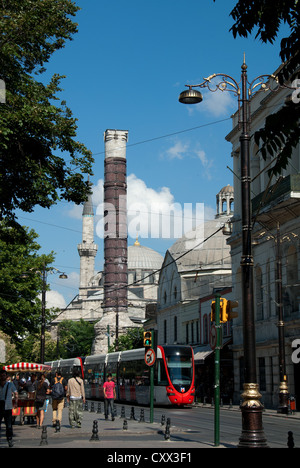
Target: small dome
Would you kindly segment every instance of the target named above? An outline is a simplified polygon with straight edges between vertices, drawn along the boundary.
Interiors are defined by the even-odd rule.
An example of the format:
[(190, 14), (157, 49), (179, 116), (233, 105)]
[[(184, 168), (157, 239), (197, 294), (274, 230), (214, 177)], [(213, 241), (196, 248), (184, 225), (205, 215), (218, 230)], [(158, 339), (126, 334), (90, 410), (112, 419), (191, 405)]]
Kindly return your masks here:
[(128, 270), (134, 270), (138, 269), (154, 271), (160, 269), (162, 265), (163, 261), (163, 257), (157, 252), (150, 248), (142, 246), (137, 240), (134, 245), (128, 247)]
[(222, 188), (219, 193), (222, 194), (226, 194), (224, 193), (228, 194), (226, 193), (234, 194), (234, 189), (229, 183), (228, 185)]

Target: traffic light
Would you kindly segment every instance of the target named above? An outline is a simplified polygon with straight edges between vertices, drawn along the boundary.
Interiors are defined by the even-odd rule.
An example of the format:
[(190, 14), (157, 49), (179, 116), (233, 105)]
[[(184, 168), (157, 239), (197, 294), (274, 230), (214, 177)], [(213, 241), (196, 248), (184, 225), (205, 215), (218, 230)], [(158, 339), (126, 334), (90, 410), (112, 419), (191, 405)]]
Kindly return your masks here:
[(215, 322), (215, 308), (216, 306), (215, 301), (212, 301), (211, 308), (211, 321), (214, 322)]
[(238, 312), (233, 310), (234, 308), (238, 307), (238, 301), (234, 301), (228, 300), (227, 303), (227, 314), (228, 320), (231, 320), (238, 317)]
[[(220, 323), (223, 323), (227, 321), (226, 309), (227, 301), (226, 299), (222, 298), (220, 298)], [(216, 301), (212, 301), (211, 308), (211, 321), (215, 322), (216, 320)]]
[(150, 331), (145, 331), (143, 335), (143, 343), (145, 348), (151, 348), (152, 346), (152, 332)]
[(220, 301), (220, 323), (224, 323), (228, 321), (227, 303), (228, 303), (227, 299), (223, 298), (221, 298)]
[[(238, 302), (225, 299), (226, 298), (220, 298), (220, 323), (226, 323), (226, 322), (238, 317), (238, 312), (233, 310), (234, 308), (238, 307)], [(215, 322), (216, 316), (215, 318), (216, 301), (212, 301), (211, 308), (211, 321)]]

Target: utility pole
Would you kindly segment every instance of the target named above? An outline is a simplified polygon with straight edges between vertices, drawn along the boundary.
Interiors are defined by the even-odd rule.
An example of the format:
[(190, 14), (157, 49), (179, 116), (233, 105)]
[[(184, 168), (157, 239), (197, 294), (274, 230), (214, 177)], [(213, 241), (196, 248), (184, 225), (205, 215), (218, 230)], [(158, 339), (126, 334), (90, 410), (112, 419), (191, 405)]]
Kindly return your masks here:
[(281, 256), (280, 235), (280, 228), (279, 223), (277, 223), (276, 242), (276, 304), (278, 316), (278, 324), (279, 356), (279, 375), (280, 379), (279, 390), (279, 403), (277, 411), (279, 413), (288, 414), (288, 400), (289, 394), (288, 389), (286, 372), (285, 355), (285, 339), (283, 315), (282, 281), (282, 260)]
[(214, 444), (216, 447), (219, 446), (220, 440), (220, 349), (221, 345), (220, 341), (221, 329), (222, 325), (220, 323), (220, 294), (215, 294), (215, 320), (216, 336), (215, 359), (215, 385), (214, 394), (215, 402), (214, 425)]

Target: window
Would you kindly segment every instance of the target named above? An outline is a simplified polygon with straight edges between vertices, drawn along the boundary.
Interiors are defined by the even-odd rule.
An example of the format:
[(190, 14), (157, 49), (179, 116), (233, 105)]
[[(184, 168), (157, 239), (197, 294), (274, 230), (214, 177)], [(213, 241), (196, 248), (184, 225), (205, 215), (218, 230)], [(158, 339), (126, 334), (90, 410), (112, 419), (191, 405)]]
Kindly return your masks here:
[(259, 359), (259, 387), (261, 391), (266, 391), (266, 373), (265, 362), (265, 358), (261, 357)]
[(176, 343), (178, 339), (177, 324), (177, 316), (175, 316), (174, 319), (174, 342)]
[(240, 390), (243, 390), (243, 386), (245, 381), (244, 361), (244, 357), (241, 357), (239, 360), (239, 365), (240, 383)]
[(261, 269), (258, 265), (255, 270), (256, 276), (255, 274), (256, 294), (256, 316), (257, 320), (263, 320), (263, 298), (264, 300), (263, 292), (262, 271)]
[(288, 249), (286, 257), (286, 279), (287, 283), (284, 292), (284, 316), (287, 317), (292, 313), (297, 311), (298, 307), (298, 298), (300, 290), (298, 283), (298, 257), (297, 250), (295, 246), (291, 245)]
[(187, 322), (186, 327), (186, 344), (190, 343), (189, 342), (189, 325)]
[(164, 342), (166, 345), (167, 341), (167, 320), (164, 320)]
[(167, 294), (165, 290), (164, 295), (164, 302), (166, 305), (167, 299)]

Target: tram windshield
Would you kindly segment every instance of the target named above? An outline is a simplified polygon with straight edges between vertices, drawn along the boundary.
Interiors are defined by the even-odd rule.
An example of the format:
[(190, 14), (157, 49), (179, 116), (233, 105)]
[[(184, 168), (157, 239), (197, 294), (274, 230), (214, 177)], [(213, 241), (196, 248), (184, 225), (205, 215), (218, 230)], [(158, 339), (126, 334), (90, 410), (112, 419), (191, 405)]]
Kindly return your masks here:
[(193, 364), (191, 351), (187, 348), (183, 351), (176, 351), (170, 354), (166, 349), (165, 352), (167, 367), (170, 379), (174, 386), (181, 386), (183, 385), (187, 387), (191, 385), (193, 380)]

